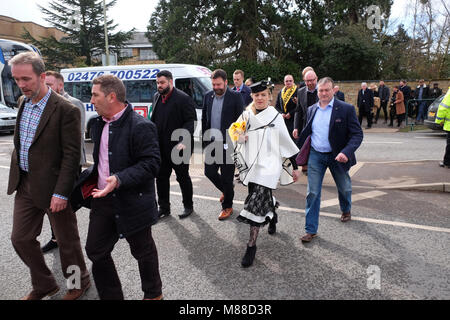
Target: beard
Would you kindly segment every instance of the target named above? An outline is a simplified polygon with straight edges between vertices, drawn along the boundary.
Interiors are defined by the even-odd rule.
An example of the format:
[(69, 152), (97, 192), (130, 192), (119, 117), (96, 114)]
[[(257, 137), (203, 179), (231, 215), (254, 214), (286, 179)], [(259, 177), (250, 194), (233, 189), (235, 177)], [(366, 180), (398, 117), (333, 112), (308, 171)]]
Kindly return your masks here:
[(41, 87), (39, 87), (36, 91), (31, 93), (30, 97), (28, 97), (29, 99), (33, 100), (39, 96), (41, 89)]
[(219, 96), (223, 95), (225, 92), (225, 88), (221, 89), (214, 89), (215, 94)]
[(163, 96), (168, 94), (170, 91), (170, 86), (167, 87), (163, 89), (159, 89), (158, 87), (158, 91), (162, 96), (163, 94)]

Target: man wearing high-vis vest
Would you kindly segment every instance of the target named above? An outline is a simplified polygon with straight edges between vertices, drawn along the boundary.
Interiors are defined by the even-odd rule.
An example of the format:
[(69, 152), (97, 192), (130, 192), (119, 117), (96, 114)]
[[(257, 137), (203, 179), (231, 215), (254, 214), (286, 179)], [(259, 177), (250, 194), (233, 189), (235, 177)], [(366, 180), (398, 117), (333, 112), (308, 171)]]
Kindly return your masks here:
[(446, 149), (443, 162), (438, 163), (440, 166), (450, 168), (450, 86), (444, 98), (440, 104), (438, 109), (435, 122), (443, 126), (443, 130), (447, 132), (447, 142)]

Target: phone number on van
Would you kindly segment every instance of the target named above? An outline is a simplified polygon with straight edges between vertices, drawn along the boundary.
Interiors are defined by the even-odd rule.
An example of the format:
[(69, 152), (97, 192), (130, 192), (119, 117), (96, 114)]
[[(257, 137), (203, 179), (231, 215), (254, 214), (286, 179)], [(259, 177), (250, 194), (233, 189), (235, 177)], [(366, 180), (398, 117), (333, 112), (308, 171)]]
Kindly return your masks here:
[(91, 81), (95, 78), (102, 75), (109, 74), (116, 75), (119, 79), (124, 80), (145, 80), (156, 79), (156, 75), (161, 70), (157, 69), (138, 69), (136, 70), (113, 70), (103, 71), (95, 72), (97, 71), (81, 72), (74, 72), (68, 74), (67, 79), (69, 82), (86, 81)]

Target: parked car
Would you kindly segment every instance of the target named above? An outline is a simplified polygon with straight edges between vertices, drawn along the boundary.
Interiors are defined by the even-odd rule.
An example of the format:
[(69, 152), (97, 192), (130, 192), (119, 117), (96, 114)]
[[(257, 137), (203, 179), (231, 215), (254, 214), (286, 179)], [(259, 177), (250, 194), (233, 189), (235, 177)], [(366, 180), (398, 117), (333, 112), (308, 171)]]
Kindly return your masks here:
[(0, 104), (0, 132), (14, 132), (16, 121), (17, 115), (17, 111), (1, 103)]
[(426, 120), (424, 120), (424, 124), (430, 128), (430, 129), (437, 130), (443, 130), (443, 127), (438, 124), (435, 123), (436, 116), (439, 105), (443, 99), (445, 95), (445, 93), (434, 100), (431, 104), (428, 109), (427, 116), (428, 116)]

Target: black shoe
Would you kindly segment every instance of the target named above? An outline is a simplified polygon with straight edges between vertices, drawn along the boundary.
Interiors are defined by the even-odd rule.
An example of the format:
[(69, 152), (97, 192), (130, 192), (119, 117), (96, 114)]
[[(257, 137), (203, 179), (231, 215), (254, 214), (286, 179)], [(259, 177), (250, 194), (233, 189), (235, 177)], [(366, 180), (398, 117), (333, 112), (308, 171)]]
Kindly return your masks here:
[(393, 127), (393, 124), (389, 124), (388, 127)]
[(186, 218), (187, 217), (193, 213), (194, 212), (193, 208), (184, 208), (184, 210), (182, 214), (178, 215), (180, 219)]
[(275, 214), (273, 219), (269, 222), (268, 232), (271, 236), (272, 235), (276, 233), (276, 223), (278, 222), (277, 219), (277, 215)]
[(160, 219), (166, 217), (170, 215), (171, 213), (170, 209), (160, 208), (159, 207), (158, 214)]
[(443, 167), (446, 168), (444, 167), (450, 168), (450, 165), (445, 165), (444, 162), (439, 162), (439, 166), (442, 167)]
[(366, 126), (365, 129), (371, 129), (371, 126)]
[(249, 247), (247, 246), (246, 252), (242, 260), (241, 265), (245, 268), (250, 267), (253, 263), (256, 253), (256, 245), (252, 247)]
[(56, 240), (54, 242), (53, 239), (51, 239), (48, 243), (41, 248), (42, 252), (45, 253), (50, 251), (56, 248), (58, 248), (58, 244)]

